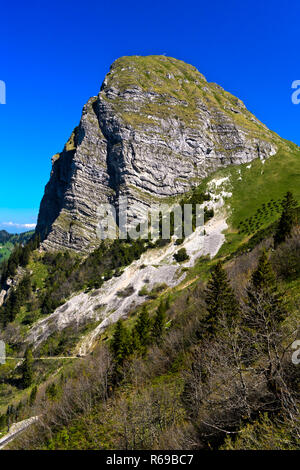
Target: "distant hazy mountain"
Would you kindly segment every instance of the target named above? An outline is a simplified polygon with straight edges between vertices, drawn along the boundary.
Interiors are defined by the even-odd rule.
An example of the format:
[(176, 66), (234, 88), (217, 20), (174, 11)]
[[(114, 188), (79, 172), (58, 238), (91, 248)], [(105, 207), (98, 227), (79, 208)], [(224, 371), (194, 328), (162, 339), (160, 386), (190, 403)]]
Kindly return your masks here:
[(32, 231), (26, 232), (19, 234), (11, 234), (4, 230), (0, 230), (0, 263), (5, 259), (7, 259), (12, 251), (14, 246), (17, 244), (22, 244), (29, 240), (33, 234), (34, 232)]

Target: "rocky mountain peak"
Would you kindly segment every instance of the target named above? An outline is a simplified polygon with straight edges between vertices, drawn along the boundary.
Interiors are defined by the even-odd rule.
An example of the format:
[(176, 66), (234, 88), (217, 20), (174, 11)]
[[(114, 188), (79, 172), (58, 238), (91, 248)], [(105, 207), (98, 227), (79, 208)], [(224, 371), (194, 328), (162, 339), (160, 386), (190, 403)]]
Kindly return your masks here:
[(148, 205), (152, 201), (173, 197), (186, 192), (199, 183), (208, 175), (223, 166), (245, 163), (257, 158), (265, 159), (275, 154), (280, 138), (270, 131), (249, 112), (240, 100), (213, 83), (208, 83), (203, 75), (194, 67), (174, 58), (162, 56), (131, 56), (117, 59), (112, 65), (104, 80), (99, 94), (88, 101), (84, 107), (79, 125), (74, 130), (63, 151), (53, 157), (52, 172), (42, 200), (38, 219), (37, 232), (42, 235), (44, 249), (72, 249), (84, 252), (90, 250), (99, 243), (96, 236), (97, 216), (97, 207), (104, 202), (116, 203), (118, 196), (126, 195), (130, 204)]

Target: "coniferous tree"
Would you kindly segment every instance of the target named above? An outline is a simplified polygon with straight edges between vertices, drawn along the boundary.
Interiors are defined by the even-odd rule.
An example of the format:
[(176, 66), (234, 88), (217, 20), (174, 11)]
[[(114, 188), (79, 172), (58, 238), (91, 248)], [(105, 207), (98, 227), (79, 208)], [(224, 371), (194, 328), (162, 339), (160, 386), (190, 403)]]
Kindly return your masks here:
[(225, 320), (227, 326), (231, 327), (234, 319), (238, 316), (240, 309), (233, 290), (229, 282), (226, 271), (222, 268), (222, 263), (218, 262), (214, 268), (207, 286), (205, 298), (208, 312), (208, 316), (205, 320), (205, 328), (209, 334), (214, 334), (219, 329), (221, 320)]
[(20, 304), (21, 305), (25, 302), (29, 300), (30, 297), (32, 292), (31, 289), (31, 283), (30, 278), (29, 276), (25, 276), (20, 283), (17, 290)]
[(6, 418), (7, 432), (11, 431), (10, 430), (11, 416), (11, 414), (10, 405), (8, 405), (6, 413)]
[(15, 409), (13, 405), (8, 405), (6, 415), (7, 431), (9, 432), (10, 430), (10, 426), (13, 421), (14, 421), (15, 417)]
[(297, 203), (294, 198), (292, 193), (288, 191), (285, 196), (282, 203), (283, 209), (281, 215), (274, 237), (274, 242), (275, 248), (281, 243), (285, 241), (290, 235), (295, 221), (295, 208), (297, 207)]
[(19, 420), (21, 416), (22, 411), (24, 407), (24, 405), (22, 401), (19, 401), (19, 402), (16, 409), (15, 414), (16, 421), (17, 420)]
[(250, 316), (255, 323), (257, 316), (261, 316), (274, 327), (282, 321), (286, 314), (281, 294), (279, 293), (274, 272), (271, 265), (267, 252), (264, 250), (259, 259), (257, 267), (253, 273), (249, 284), (247, 288), (248, 306), (251, 312)]
[(37, 387), (36, 385), (32, 388), (29, 398), (29, 406), (31, 406), (32, 407), (35, 402), (37, 394)]
[(165, 312), (167, 312), (170, 308), (170, 297), (169, 294), (165, 302)]
[(259, 259), (257, 268), (253, 273), (250, 281), (246, 289), (247, 297), (245, 309), (243, 317), (243, 323), (245, 327), (245, 336), (249, 345), (248, 360), (257, 361), (259, 357), (263, 357), (264, 373), (267, 380), (267, 386), (270, 392), (276, 396), (278, 400), (285, 400), (286, 392), (286, 388), (282, 381), (282, 361), (278, 352), (282, 348), (283, 332), (280, 324), (286, 315), (286, 311), (283, 298), (278, 289), (274, 273), (266, 251), (264, 251)]
[(167, 304), (168, 306), (167, 301), (165, 302), (161, 301), (159, 305), (155, 316), (154, 317), (152, 329), (152, 336), (154, 340), (158, 343), (160, 342), (165, 330), (166, 316)]
[(5, 260), (1, 263), (1, 286), (4, 286), (5, 282), (7, 278), (8, 262), (9, 261)]
[(7, 422), (7, 418), (5, 414), (1, 414), (3, 415), (0, 415), (0, 430), (2, 430)]
[(264, 290), (274, 288), (276, 281), (275, 275), (273, 270), (266, 250), (263, 251), (259, 259), (257, 267), (255, 271), (253, 272), (251, 280), (253, 285), (255, 289), (260, 290)]
[(10, 322), (14, 321), (20, 309), (24, 302), (28, 301), (31, 295), (31, 282), (29, 276), (25, 276), (20, 282), (18, 286), (13, 289), (5, 303), (0, 309), (0, 322), (6, 326)]
[(127, 330), (122, 321), (119, 319), (116, 324), (115, 329), (111, 343), (111, 350), (115, 361), (117, 365), (122, 365), (125, 359), (127, 358), (131, 351), (131, 345), (130, 336)]
[(138, 317), (135, 325), (133, 331), (133, 336), (136, 338), (138, 347), (144, 351), (144, 353), (146, 348), (149, 343), (150, 343), (151, 323), (147, 309), (144, 307)]
[(24, 267), (28, 264), (30, 256), (30, 247), (29, 245), (25, 245), (22, 249), (20, 253), (19, 261), (20, 265)]
[(46, 396), (47, 396), (49, 400), (55, 400), (58, 394), (58, 388), (56, 384), (54, 383), (52, 383), (48, 385), (46, 389)]
[(25, 353), (24, 363), (23, 364), (22, 383), (24, 388), (26, 388), (32, 385), (33, 379), (33, 358), (32, 349), (28, 346)]

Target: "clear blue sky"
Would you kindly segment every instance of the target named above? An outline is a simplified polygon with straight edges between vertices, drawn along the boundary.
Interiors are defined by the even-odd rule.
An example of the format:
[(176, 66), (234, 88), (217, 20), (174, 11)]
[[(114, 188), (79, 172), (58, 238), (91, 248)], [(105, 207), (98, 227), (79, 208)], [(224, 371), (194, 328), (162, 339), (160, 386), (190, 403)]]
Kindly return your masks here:
[[(51, 156), (62, 149), (72, 130), (79, 122), (82, 107), (89, 97), (97, 94), (111, 63), (122, 55), (166, 54), (183, 60), (194, 65), (211, 81), (216, 82), (243, 100), (248, 108), (261, 120), (282, 136), (299, 144), (300, 105), (293, 105), (291, 101), (291, 83), (300, 78), (299, 43), (299, 2), (231, 0), (209, 2), (200, 0), (172, 1), (123, 1), (65, 0), (46, 2), (20, 1), (2, 2), (0, 38), (1, 42), (0, 79), (7, 83), (7, 105), (0, 105), (0, 156), (1, 160), (0, 185), (0, 229), (6, 227), (11, 232), (23, 230), (22, 224), (31, 224), (35, 222), (44, 187), (49, 177)], [(11, 222), (7, 227), (4, 222)]]

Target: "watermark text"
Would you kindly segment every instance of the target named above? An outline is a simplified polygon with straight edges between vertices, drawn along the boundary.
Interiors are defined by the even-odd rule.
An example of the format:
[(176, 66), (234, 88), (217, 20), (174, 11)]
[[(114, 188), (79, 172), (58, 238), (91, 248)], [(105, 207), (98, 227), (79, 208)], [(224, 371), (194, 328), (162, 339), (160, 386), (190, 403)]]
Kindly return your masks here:
[(6, 104), (6, 85), (4, 81), (0, 80), (0, 104)]

